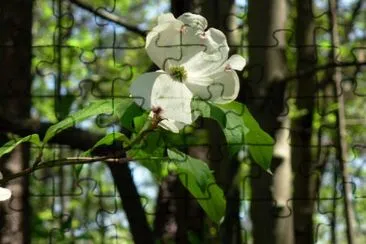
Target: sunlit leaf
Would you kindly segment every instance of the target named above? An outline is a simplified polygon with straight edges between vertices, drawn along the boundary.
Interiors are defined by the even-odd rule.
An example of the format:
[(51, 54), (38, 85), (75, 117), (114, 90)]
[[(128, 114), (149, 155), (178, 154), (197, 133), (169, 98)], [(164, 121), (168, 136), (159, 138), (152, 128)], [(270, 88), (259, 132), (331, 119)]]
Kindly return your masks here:
[(271, 163), (273, 151), (274, 140), (269, 134), (262, 130), (256, 120), (255, 120), (246, 106), (238, 102), (235, 101), (228, 104), (223, 104), (218, 106), (226, 113), (227, 122), (227, 126), (225, 129), (225, 133), (230, 149), (231, 154), (237, 153), (240, 149), (242, 145), (248, 145), (249, 152), (253, 158), (255, 162), (259, 164), (263, 169), (268, 171)]
[(181, 182), (185, 186), (198, 202), (203, 209), (212, 220), (217, 223), (221, 223), (225, 214), (226, 202), (222, 189), (215, 183), (215, 179), (213, 174), (207, 165), (207, 164), (200, 160), (196, 159), (177, 151), (168, 150), (168, 155), (170, 160), (176, 163), (178, 176)]
[(33, 134), (22, 138), (9, 141), (3, 145), (0, 149), (0, 157), (1, 157), (6, 154), (11, 152), (11, 151), (15, 149), (15, 147), (22, 143), (27, 142), (28, 142), (40, 147), (41, 145), (41, 143), (38, 135), (37, 134)]

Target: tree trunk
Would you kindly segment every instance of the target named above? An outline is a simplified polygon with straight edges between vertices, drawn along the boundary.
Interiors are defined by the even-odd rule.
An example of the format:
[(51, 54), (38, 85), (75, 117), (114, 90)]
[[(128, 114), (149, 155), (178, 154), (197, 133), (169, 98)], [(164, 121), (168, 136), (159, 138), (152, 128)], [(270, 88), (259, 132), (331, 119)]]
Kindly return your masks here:
[[(32, 24), (32, 0), (15, 0), (13, 1), (1, 1), (0, 4), (0, 103), (0, 114), (6, 115), (8, 119), (25, 119), (29, 117), (31, 102), (31, 70), (32, 34), (31, 30)], [(28, 180), (27, 176), (10, 182), (7, 187), (13, 192), (12, 198), (8, 201), (1, 203), (0, 210), (0, 243), (30, 243), (30, 213)], [(29, 147), (26, 145), (21, 145), (14, 150), (9, 156), (0, 160), (0, 169), (4, 175), (12, 174), (20, 171), (28, 166), (29, 162)], [(8, 139), (3, 135), (0, 144), (2, 144)]]
[[(309, 74), (311, 75), (299, 77), (297, 85), (296, 108), (299, 110), (305, 110), (306, 114), (300, 117), (293, 119), (291, 127), (292, 163), (295, 175), (294, 182), (294, 198), (293, 202), (294, 208), (294, 227), (296, 243), (302, 244), (313, 243), (313, 222), (312, 218), (316, 193), (316, 183), (312, 174), (315, 169), (316, 165), (312, 156), (311, 138), (313, 132), (312, 128), (316, 89), (316, 79), (315, 74)], [(297, 53), (297, 72), (304, 72), (314, 69), (317, 62), (316, 49), (314, 41), (314, 30), (313, 11), (312, 0), (306, 1), (297, 0), (297, 7), (296, 35)]]
[(286, 85), (280, 81), (286, 76), (285, 37), (285, 32), (280, 30), (285, 28), (286, 15), (287, 9), (285, 0), (248, 0), (248, 20), (249, 30), (248, 34), (249, 46), (249, 80), (243, 90), (244, 100), (262, 128), (275, 138), (274, 154), (272, 162), (272, 168), (273, 176), (263, 171), (253, 162), (251, 169), (251, 181), (252, 191), (250, 212), (253, 225), (253, 232), (254, 243), (293, 243), (292, 222), (292, 216), (290, 211), (291, 183), (290, 149), (288, 139), (288, 120), (284, 106)]
[(148, 223), (145, 211), (144, 210), (135, 184), (128, 164), (108, 164), (118, 191), (120, 195), (123, 207), (129, 223), (129, 227), (135, 244), (153, 243), (153, 239), (152, 232)]
[[(352, 204), (353, 193), (352, 190), (352, 183), (348, 171), (348, 148), (346, 134), (346, 128), (344, 96), (342, 85), (342, 73), (340, 67), (335, 67), (332, 71), (332, 80), (335, 86), (335, 98), (337, 105), (336, 115), (337, 135), (337, 160), (338, 160), (341, 173), (342, 183), (342, 191), (346, 224), (346, 232), (348, 244), (356, 243), (358, 233), (355, 230), (356, 223), (355, 216)], [(331, 50), (331, 62), (336, 63), (338, 58), (335, 49), (340, 46), (337, 18), (337, 0), (328, 0), (329, 11), (329, 15), (331, 31), (331, 43), (333, 48)]]

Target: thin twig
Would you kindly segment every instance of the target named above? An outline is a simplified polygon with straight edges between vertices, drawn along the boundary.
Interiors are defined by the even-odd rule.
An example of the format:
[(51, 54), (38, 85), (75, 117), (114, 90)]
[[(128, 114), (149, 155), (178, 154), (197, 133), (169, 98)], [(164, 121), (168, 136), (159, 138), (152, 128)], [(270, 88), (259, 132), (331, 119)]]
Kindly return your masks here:
[(15, 174), (5, 177), (1, 180), (0, 181), (0, 185), (12, 180), (16, 178), (31, 174), (32, 173), (38, 170), (48, 168), (73, 165), (88, 164), (102, 161), (110, 163), (126, 163), (132, 160), (130, 159), (132, 158), (119, 158), (108, 156), (99, 156), (97, 157), (69, 157), (61, 159), (41, 162), (37, 165), (35, 165)]
[(99, 17), (105, 20), (109, 21), (127, 29), (128, 30), (140, 35), (144, 37), (146, 36), (147, 32), (146, 30), (142, 30), (139, 28), (133, 25), (129, 24), (127, 20), (122, 19), (121, 17), (109, 12), (106, 10), (102, 8), (95, 9), (90, 5), (79, 0), (68, 0), (72, 3), (85, 10), (94, 14), (94, 15)]

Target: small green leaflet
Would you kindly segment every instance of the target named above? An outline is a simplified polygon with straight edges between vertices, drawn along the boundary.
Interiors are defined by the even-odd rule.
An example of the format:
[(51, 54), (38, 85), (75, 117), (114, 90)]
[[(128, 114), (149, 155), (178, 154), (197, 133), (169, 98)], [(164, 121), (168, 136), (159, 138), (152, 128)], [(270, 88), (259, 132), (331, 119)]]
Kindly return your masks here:
[(119, 132), (113, 132), (109, 134), (108, 134), (101, 139), (90, 149), (83, 153), (83, 156), (87, 156), (96, 148), (102, 145), (111, 145), (116, 141), (120, 141), (124, 143), (129, 144), (129, 139), (123, 134)]
[(149, 114), (146, 112), (142, 114), (133, 118), (134, 131), (135, 130), (137, 132), (141, 132), (141, 129), (142, 131), (145, 126), (146, 128), (146, 122), (149, 118)]
[(200, 205), (211, 219), (218, 224), (222, 222), (225, 214), (226, 202), (223, 191), (221, 189), (215, 182), (214, 176), (209, 168), (206, 163), (200, 160), (193, 158), (178, 151), (168, 150), (168, 155), (170, 160), (176, 163), (176, 168), (179, 178), (182, 183), (190, 192), (197, 200)]
[(214, 119), (219, 123), (222, 128), (226, 128), (226, 116), (224, 112), (222, 110), (211, 103), (210, 102), (197, 99), (193, 99), (191, 103), (191, 107), (194, 114), (198, 116), (201, 116), (205, 118), (210, 118)]
[(88, 106), (70, 115), (65, 119), (50, 127), (47, 131), (43, 140), (44, 145), (57, 134), (66, 129), (73, 126), (82, 121), (96, 115), (105, 114), (113, 114), (119, 117), (121, 117), (129, 106), (133, 101), (132, 99), (128, 98), (124, 98), (122, 99), (100, 100), (93, 102)]
[(243, 138), (238, 137), (238, 134), (234, 133), (227, 135), (227, 139), (229, 146), (233, 145), (231, 153), (237, 153), (240, 148), (241, 147), (235, 146), (238, 143), (243, 145), (244, 144), (248, 145), (249, 152), (257, 164), (258, 163), (264, 170), (268, 171), (271, 163), (272, 158), (274, 141), (271, 136), (261, 129), (258, 123), (253, 117), (245, 105), (235, 101), (228, 104), (223, 104), (217, 105), (226, 113), (227, 119), (227, 126), (225, 134), (230, 130), (235, 131), (235, 129), (240, 128), (247, 131), (240, 133), (244, 133)]
[(40, 147), (41, 145), (41, 143), (38, 134), (34, 134), (18, 139), (9, 141), (3, 145), (0, 149), (0, 157), (1, 157), (6, 154), (11, 152), (16, 146), (22, 143), (27, 142), (34, 144)]
[(63, 119), (67, 117), (68, 116), (72, 105), (75, 100), (76, 97), (73, 95), (65, 95), (63, 96), (57, 97), (56, 101), (55, 102), (55, 110), (57, 114), (57, 118), (59, 118)]
[(144, 112), (144, 110), (134, 102), (132, 102), (128, 107), (124, 113), (120, 118), (122, 126), (126, 128), (131, 131), (134, 131), (134, 118), (139, 116), (143, 114)]
[(123, 98), (113, 99), (112, 103), (115, 105), (111, 107), (115, 108), (113, 110), (113, 114), (115, 114), (118, 118), (122, 119), (124, 117), (125, 113), (127, 113), (129, 108), (134, 104), (135, 104), (132, 98), (130, 97), (125, 97), (127, 98)]

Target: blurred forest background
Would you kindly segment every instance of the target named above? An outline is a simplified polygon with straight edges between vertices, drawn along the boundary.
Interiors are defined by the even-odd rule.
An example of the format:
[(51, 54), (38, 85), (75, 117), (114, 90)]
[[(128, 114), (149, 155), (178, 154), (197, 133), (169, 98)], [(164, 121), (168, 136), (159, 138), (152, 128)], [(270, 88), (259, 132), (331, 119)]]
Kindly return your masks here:
[[(241, 92), (238, 100), (246, 104), (260, 124), (276, 141), (272, 166), (273, 175), (266, 173), (248, 158), (231, 162), (225, 159), (225, 148), (221, 148), (219, 142), (224, 139), (217, 131), (217, 125), (211, 121), (205, 121), (201, 129), (206, 131), (210, 141), (210, 146), (191, 146), (187, 149), (192, 156), (204, 159), (215, 172), (217, 181), (226, 193), (227, 207), (225, 220), (220, 228), (210, 221), (174, 175), (167, 173), (163, 182), (158, 183), (146, 169), (139, 164), (109, 165), (102, 162), (78, 167), (67, 166), (42, 170), (7, 183), (14, 195), (10, 201), (0, 203), (0, 243), (156, 243), (230, 243), (366, 243), (366, 99), (366, 3), (361, 0), (161, 0), (16, 0), (0, 2), (0, 145), (15, 135), (25, 136), (35, 132), (42, 135), (49, 126), (81, 108), (93, 100), (108, 97), (127, 97), (130, 84), (139, 74), (156, 69), (144, 50), (146, 32), (154, 26), (159, 15), (171, 11), (176, 17), (187, 11), (205, 16), (210, 27), (218, 28), (226, 34), (232, 53), (239, 53), (250, 62), (241, 74)], [(78, 155), (82, 151), (92, 147), (107, 131), (120, 130), (118, 125), (111, 126), (101, 118), (87, 121), (56, 136), (42, 157), (52, 159)], [(0, 160), (0, 170), (6, 177), (30, 166), (35, 156), (31, 147), (26, 144), (20, 146), (10, 155)], [(111, 147), (103, 149), (100, 154), (115, 150)]]

